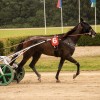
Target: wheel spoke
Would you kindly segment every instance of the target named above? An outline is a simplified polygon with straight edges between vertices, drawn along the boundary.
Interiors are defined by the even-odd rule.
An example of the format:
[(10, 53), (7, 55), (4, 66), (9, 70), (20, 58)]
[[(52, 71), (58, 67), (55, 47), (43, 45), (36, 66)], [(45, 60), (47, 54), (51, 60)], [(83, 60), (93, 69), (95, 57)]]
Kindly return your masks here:
[(2, 68), (3, 72), (4, 74), (6, 70), (6, 65)]
[(3, 75), (0, 75), (0, 79), (2, 76)]
[(7, 83), (5, 76), (3, 76), (4, 83)]
[(14, 73), (12, 68), (8, 65), (4, 64), (1, 64), (1, 68), (3, 73), (3, 76), (0, 72), (0, 86), (3, 85), (3, 86), (7, 85), (11, 83), (14, 77)]
[(11, 73), (6, 73), (5, 76), (11, 76), (13, 74)]

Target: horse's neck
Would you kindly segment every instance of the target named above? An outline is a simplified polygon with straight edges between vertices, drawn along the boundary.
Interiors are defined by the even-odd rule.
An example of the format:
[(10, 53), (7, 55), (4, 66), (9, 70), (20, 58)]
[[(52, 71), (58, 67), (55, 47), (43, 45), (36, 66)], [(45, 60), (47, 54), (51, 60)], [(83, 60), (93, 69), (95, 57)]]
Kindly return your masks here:
[(72, 41), (70, 42), (74, 45), (76, 45), (78, 41), (81, 36), (82, 35), (79, 35), (81, 31), (79, 30), (77, 30), (74, 32), (65, 39), (68, 41)]
[(73, 42), (75, 45), (76, 45), (80, 37), (80, 35), (76, 35), (78, 34), (71, 36), (70, 38)]

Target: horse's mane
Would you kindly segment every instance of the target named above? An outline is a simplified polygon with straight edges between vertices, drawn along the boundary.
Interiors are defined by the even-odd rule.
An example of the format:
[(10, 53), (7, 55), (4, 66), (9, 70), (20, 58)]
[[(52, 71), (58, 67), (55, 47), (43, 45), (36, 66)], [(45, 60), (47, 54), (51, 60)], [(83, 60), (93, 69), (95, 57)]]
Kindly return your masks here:
[(64, 32), (63, 38), (65, 38), (70, 35), (74, 32), (76, 31), (78, 25), (76, 26), (72, 29), (65, 33)]

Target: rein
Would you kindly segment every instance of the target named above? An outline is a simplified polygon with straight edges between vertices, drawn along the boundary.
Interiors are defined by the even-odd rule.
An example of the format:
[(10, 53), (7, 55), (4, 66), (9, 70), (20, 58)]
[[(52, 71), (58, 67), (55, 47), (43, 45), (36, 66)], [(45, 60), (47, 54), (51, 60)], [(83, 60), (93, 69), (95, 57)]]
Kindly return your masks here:
[(80, 36), (85, 34), (76, 34), (74, 35), (67, 35), (70, 36)]
[(29, 39), (28, 41), (26, 41), (13, 45), (8, 47), (2, 48), (0, 50), (4, 50), (7, 49), (18, 46), (19, 45), (27, 42), (30, 41)]
[[(30, 41), (29, 39), (28, 41), (24, 41), (24, 42), (13, 45), (8, 47), (2, 48), (0, 50), (4, 50), (7, 49), (18, 46), (19, 45), (27, 42)], [(85, 34), (75, 34), (73, 35), (67, 35), (70, 36), (74, 36), (72, 37), (76, 36), (80, 36)], [(47, 40), (48, 40), (48, 39), (47, 38)]]
[(1, 50), (4, 49), (2, 50), (7, 49), (18, 46), (19, 44), (23, 44), (21, 43), (17, 44), (7, 47), (3, 48), (0, 49)]

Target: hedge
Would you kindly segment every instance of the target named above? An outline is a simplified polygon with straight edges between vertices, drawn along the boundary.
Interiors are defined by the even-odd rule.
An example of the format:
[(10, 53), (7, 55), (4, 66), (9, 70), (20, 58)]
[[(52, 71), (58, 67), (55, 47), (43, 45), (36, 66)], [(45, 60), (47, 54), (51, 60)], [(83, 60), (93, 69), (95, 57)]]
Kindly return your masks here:
[(4, 55), (4, 52), (3, 51), (5, 50), (1, 49), (5, 47), (4, 46), (3, 41), (0, 41), (0, 55)]
[[(19, 43), (21, 41), (26, 38), (28, 37), (14, 37), (16, 38), (12, 38), (0, 39), (0, 55), (7, 55), (14, 51), (15, 49), (15, 47), (10, 47), (12, 46)], [(82, 36), (79, 40), (77, 44), (79, 46), (100, 46), (100, 33), (98, 34), (97, 34), (95, 38), (91, 38), (90, 36)]]
[(10, 54), (10, 53), (15, 51), (16, 46), (13, 45), (20, 44), (18, 43), (27, 37), (14, 37), (16, 38), (12, 38), (0, 39), (0, 55), (6, 55)]
[(95, 38), (91, 38), (90, 36), (82, 36), (79, 40), (77, 45), (80, 46), (100, 46), (100, 33), (98, 34), (97, 34)]

